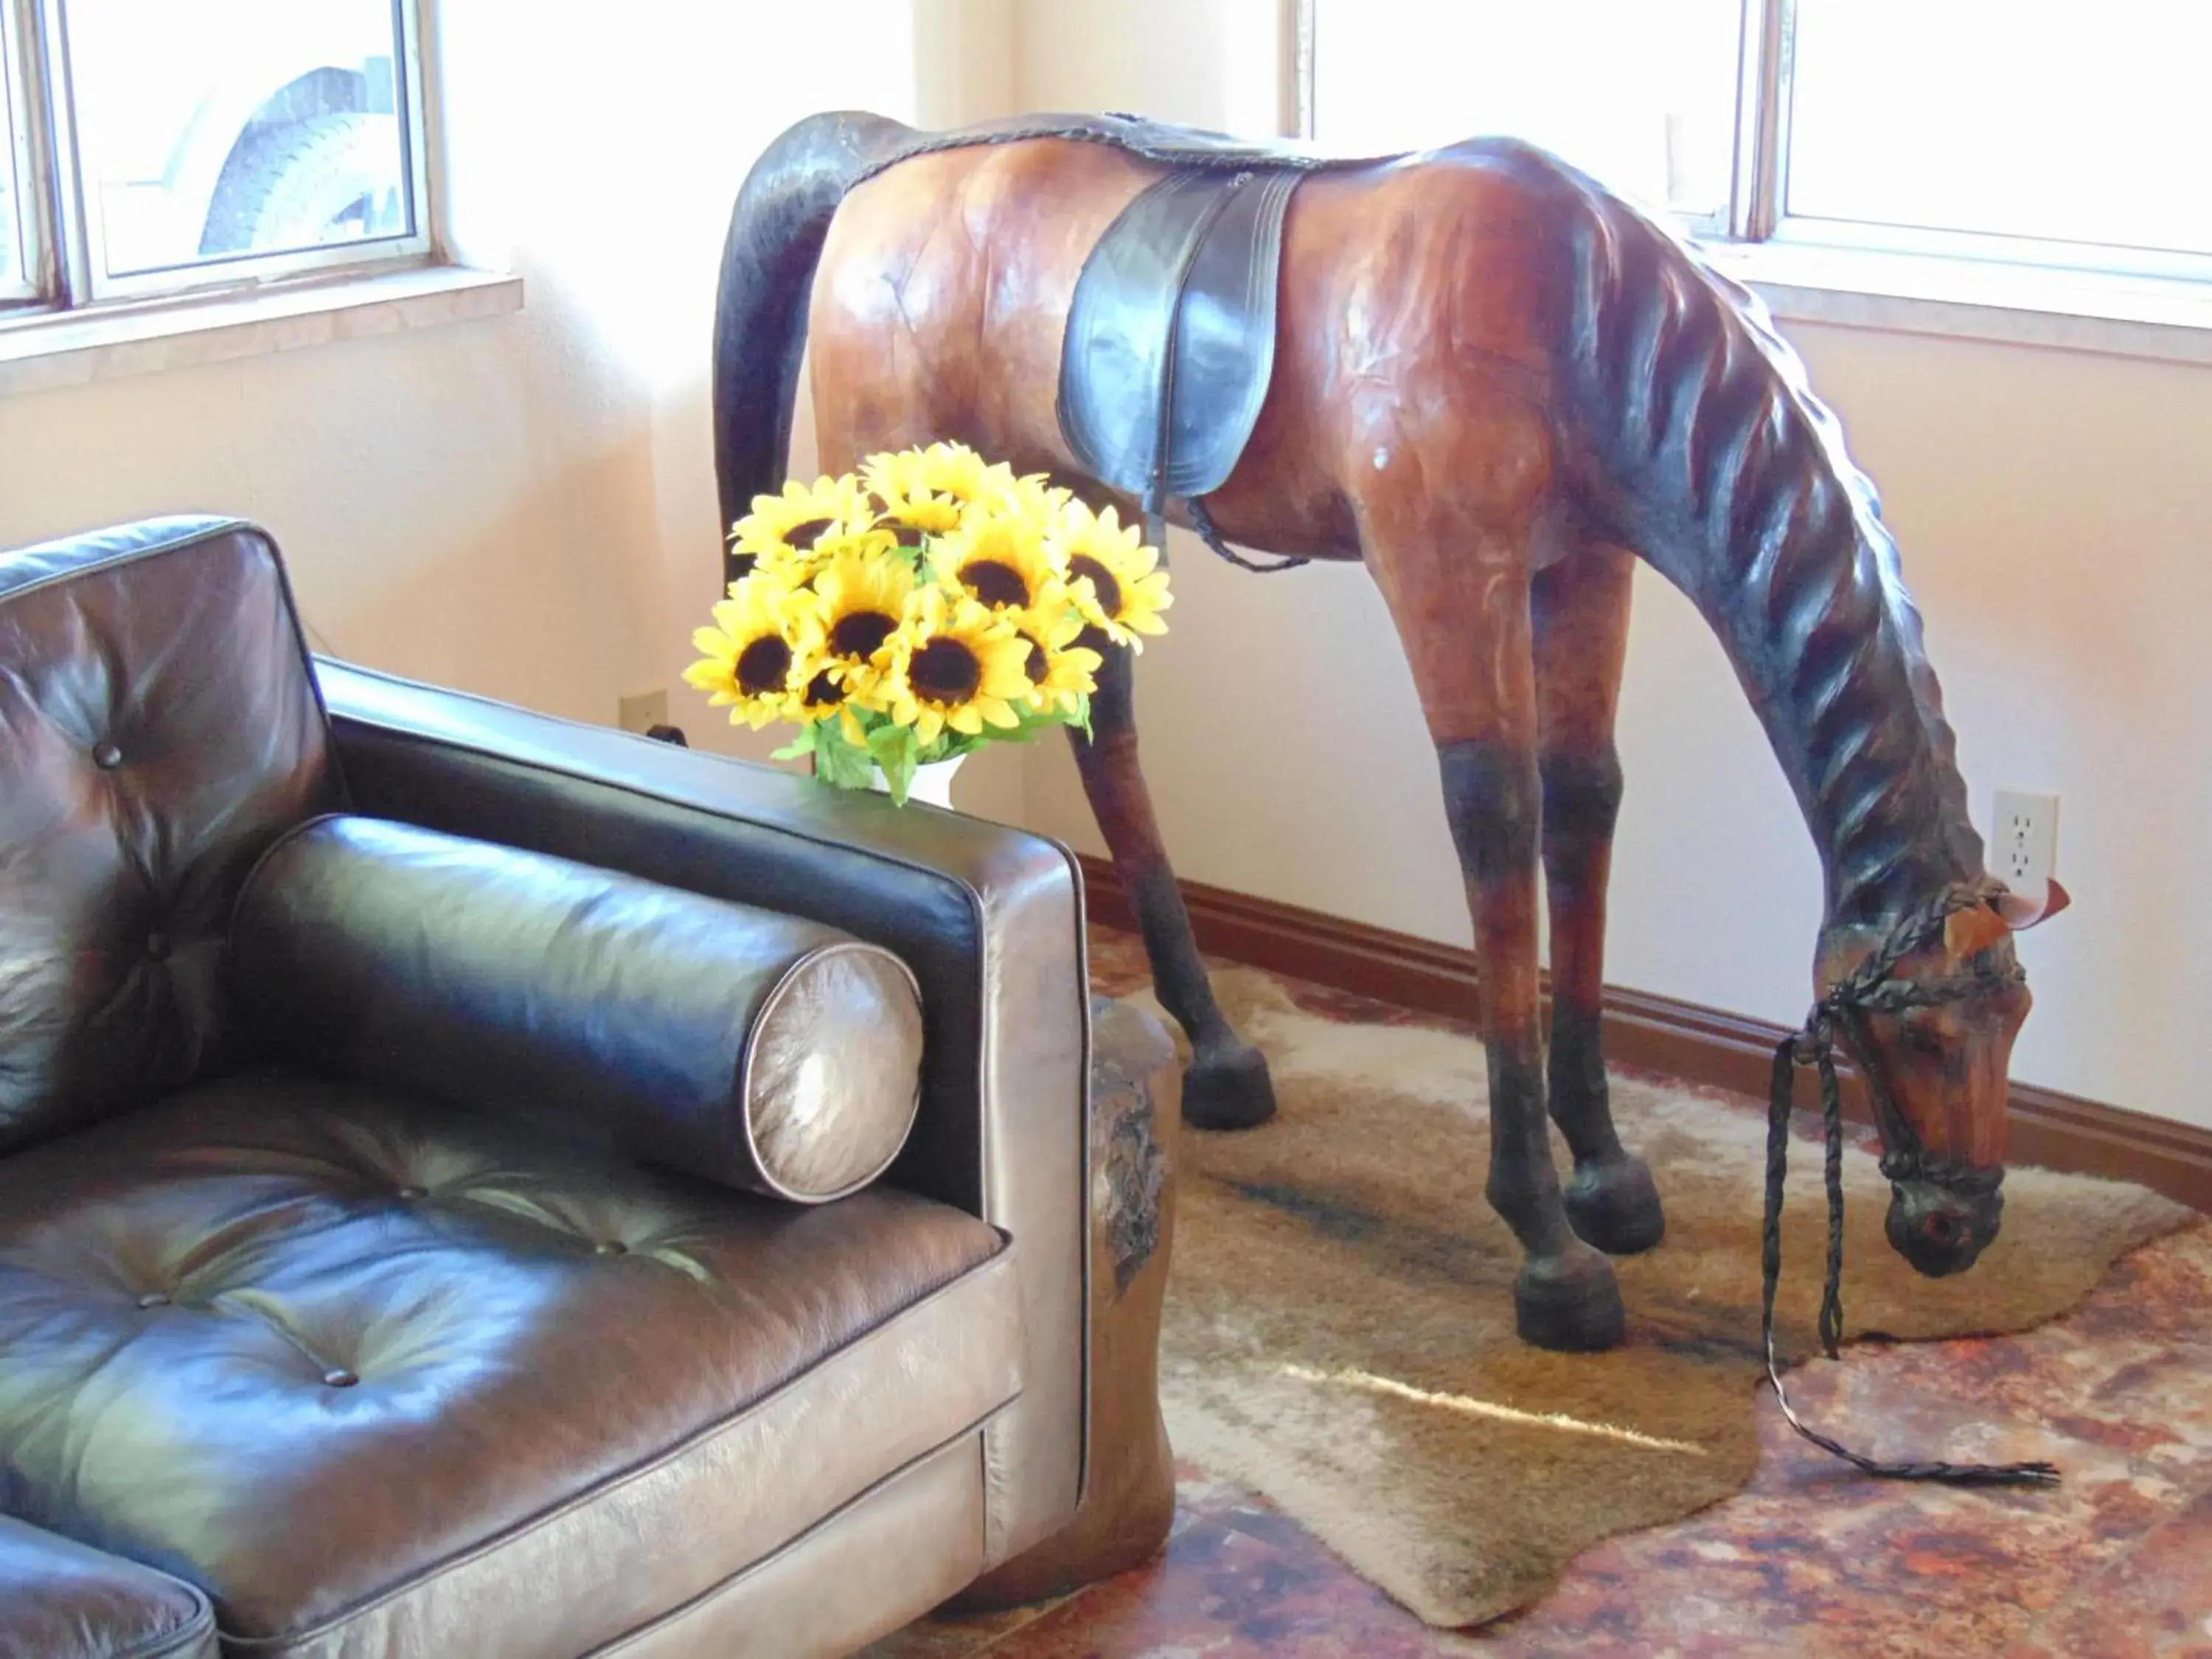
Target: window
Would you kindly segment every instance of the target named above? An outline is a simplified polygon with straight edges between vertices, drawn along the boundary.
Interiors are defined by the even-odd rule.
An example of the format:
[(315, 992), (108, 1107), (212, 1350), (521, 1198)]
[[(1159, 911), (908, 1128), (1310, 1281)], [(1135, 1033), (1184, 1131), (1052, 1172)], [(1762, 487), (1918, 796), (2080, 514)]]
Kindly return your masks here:
[(2105, 0), (2100, 6), (2023, 7), (2004, 0), (1308, 0), (1308, 125), (1331, 150), (1389, 150), (1495, 131), (1528, 137), (1703, 235), (2212, 282), (2212, 193), (2200, 176), (2212, 151), (2212, 104), (2199, 85), (2212, 55), (2212, 6), (2204, 0)]
[(426, 256), (429, 251), (414, 0), (0, 0), (0, 106), (6, 110), (8, 148), (0, 154), (0, 306), (7, 316), (257, 283)]

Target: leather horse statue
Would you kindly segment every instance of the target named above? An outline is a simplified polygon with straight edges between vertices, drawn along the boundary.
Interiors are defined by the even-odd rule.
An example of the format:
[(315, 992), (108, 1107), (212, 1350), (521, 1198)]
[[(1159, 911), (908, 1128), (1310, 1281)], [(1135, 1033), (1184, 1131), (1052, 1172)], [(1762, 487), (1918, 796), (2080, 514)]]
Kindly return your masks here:
[[(1663, 228), (1562, 162), (1520, 142), (1488, 139), (1379, 161), (1331, 162), (1118, 117), (1041, 116), (940, 135), (849, 112), (808, 118), (765, 152), (737, 202), (721, 273), (714, 398), (724, 524), (783, 479), (799, 363), (809, 338), (821, 465), (836, 473), (874, 451), (951, 439), (1122, 507), (1291, 559), (1363, 560), (1395, 617), (1434, 744), (1477, 940), (1494, 1127), (1487, 1194), (1524, 1249), (1514, 1295), (1523, 1338), (1553, 1349), (1603, 1349), (1624, 1336), (1612, 1255), (1650, 1249), (1665, 1225), (1650, 1174), (1612, 1124), (1600, 1035), (1606, 883), (1621, 783), (1613, 732), (1638, 556), (1685, 592), (1720, 637), (1794, 788), (1825, 864), (1827, 909), (1814, 954), (1814, 1014), (1777, 1065), (1784, 1127), (1791, 1068), (1845, 1050), (1868, 1078), (1893, 1188), (1889, 1239), (1924, 1274), (1966, 1269), (1999, 1229), (2009, 1050), (2030, 1003), (2009, 936), (2064, 898), (2009, 894), (1986, 872), (1941, 699), (1875, 494), (1760, 304)], [(1186, 1112), (1202, 1128), (1257, 1124), (1274, 1109), (1263, 1060), (1231, 1031), (1211, 994), (1139, 769), (1127, 653), (1109, 653), (1076, 756), (1090, 802), (1138, 913), (1162, 1000), (1192, 1041)], [(1549, 908), (1552, 1000), (1547, 1045), (1539, 1004), (1539, 866)], [(1551, 1160), (1547, 1107), (1574, 1159), (1564, 1188)]]

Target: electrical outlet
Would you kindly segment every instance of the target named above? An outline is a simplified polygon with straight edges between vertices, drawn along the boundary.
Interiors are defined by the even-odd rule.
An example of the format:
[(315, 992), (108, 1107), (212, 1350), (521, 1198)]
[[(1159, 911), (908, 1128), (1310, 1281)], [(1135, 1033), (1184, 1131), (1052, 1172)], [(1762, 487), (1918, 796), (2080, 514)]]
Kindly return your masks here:
[(668, 694), (665, 689), (619, 698), (618, 726), (624, 731), (642, 734), (657, 726), (665, 726), (670, 724)]
[(2014, 892), (2033, 896), (2055, 875), (2059, 801), (2057, 795), (1999, 789), (1995, 794), (1993, 834), (1990, 840), (1989, 871)]

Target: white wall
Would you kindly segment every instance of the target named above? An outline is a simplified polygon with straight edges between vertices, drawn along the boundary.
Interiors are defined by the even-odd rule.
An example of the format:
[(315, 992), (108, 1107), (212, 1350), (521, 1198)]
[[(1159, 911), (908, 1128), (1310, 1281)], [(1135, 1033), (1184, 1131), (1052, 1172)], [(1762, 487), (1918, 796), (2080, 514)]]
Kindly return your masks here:
[[(2203, 646), (2212, 587), (2212, 370), (2150, 362), (1796, 325), (1788, 331), (1883, 492), (1948, 693), (1979, 818), (1996, 785), (2055, 790), (2063, 797), (2060, 866), (2077, 903), (2022, 945), (2039, 1000), (2016, 1054), (2015, 1077), (2171, 1117), (2212, 1125), (2189, 1035), (2212, 1028), (2212, 981), (2191, 971), (2191, 942), (2212, 930), (2212, 897), (2190, 878), (2212, 794), (2212, 655)], [(1143, 751), (1174, 860), (1185, 876), (1455, 943), (1470, 938), (1430, 750), (1393, 634), (1363, 573), (1322, 568), (1264, 579), (1232, 571), (1179, 537), (1173, 631), (1147, 651), (1139, 672)], [(1788, 1022), (1803, 1012), (1820, 896), (1818, 863), (1788, 791), (1717, 647), (1686, 603), (1640, 572), (1621, 733), (1629, 791), (1619, 842), (1608, 975), (1613, 981)], [(1119, 108), (1257, 131), (1269, 127), (1276, 7), (1239, 0), (1028, 0), (1020, 47), (1026, 104)], [(1098, 850), (1071, 765), (1042, 750), (1030, 763), (1029, 805), (1034, 825)]]

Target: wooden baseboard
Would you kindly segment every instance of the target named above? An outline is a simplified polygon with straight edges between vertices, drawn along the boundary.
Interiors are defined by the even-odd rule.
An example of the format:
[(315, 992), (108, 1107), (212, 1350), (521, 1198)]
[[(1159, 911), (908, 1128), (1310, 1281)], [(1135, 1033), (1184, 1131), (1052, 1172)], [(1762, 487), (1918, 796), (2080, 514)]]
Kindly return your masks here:
[[(1208, 953), (1431, 1014), (1472, 1019), (1476, 1005), (1476, 966), (1471, 951), (1188, 880), (1181, 884), (1198, 943)], [(2212, 1132), (2034, 1085), (2015, 1083), (2010, 1097), (2013, 1159), (2058, 1170), (2137, 1182), (2212, 1213)], [(1772, 1023), (1646, 992), (1608, 987), (1603, 1025), (1608, 1059), (1617, 1065), (1764, 1099), (1772, 1054), (1786, 1031)], [(1111, 926), (1133, 928), (1135, 921), (1110, 862), (1081, 854), (1092, 918)], [(1844, 1079), (1847, 1113), (1865, 1121), (1868, 1108), (1862, 1083), (1847, 1067)], [(1800, 1104), (1814, 1104), (1810, 1078), (1801, 1077)]]

